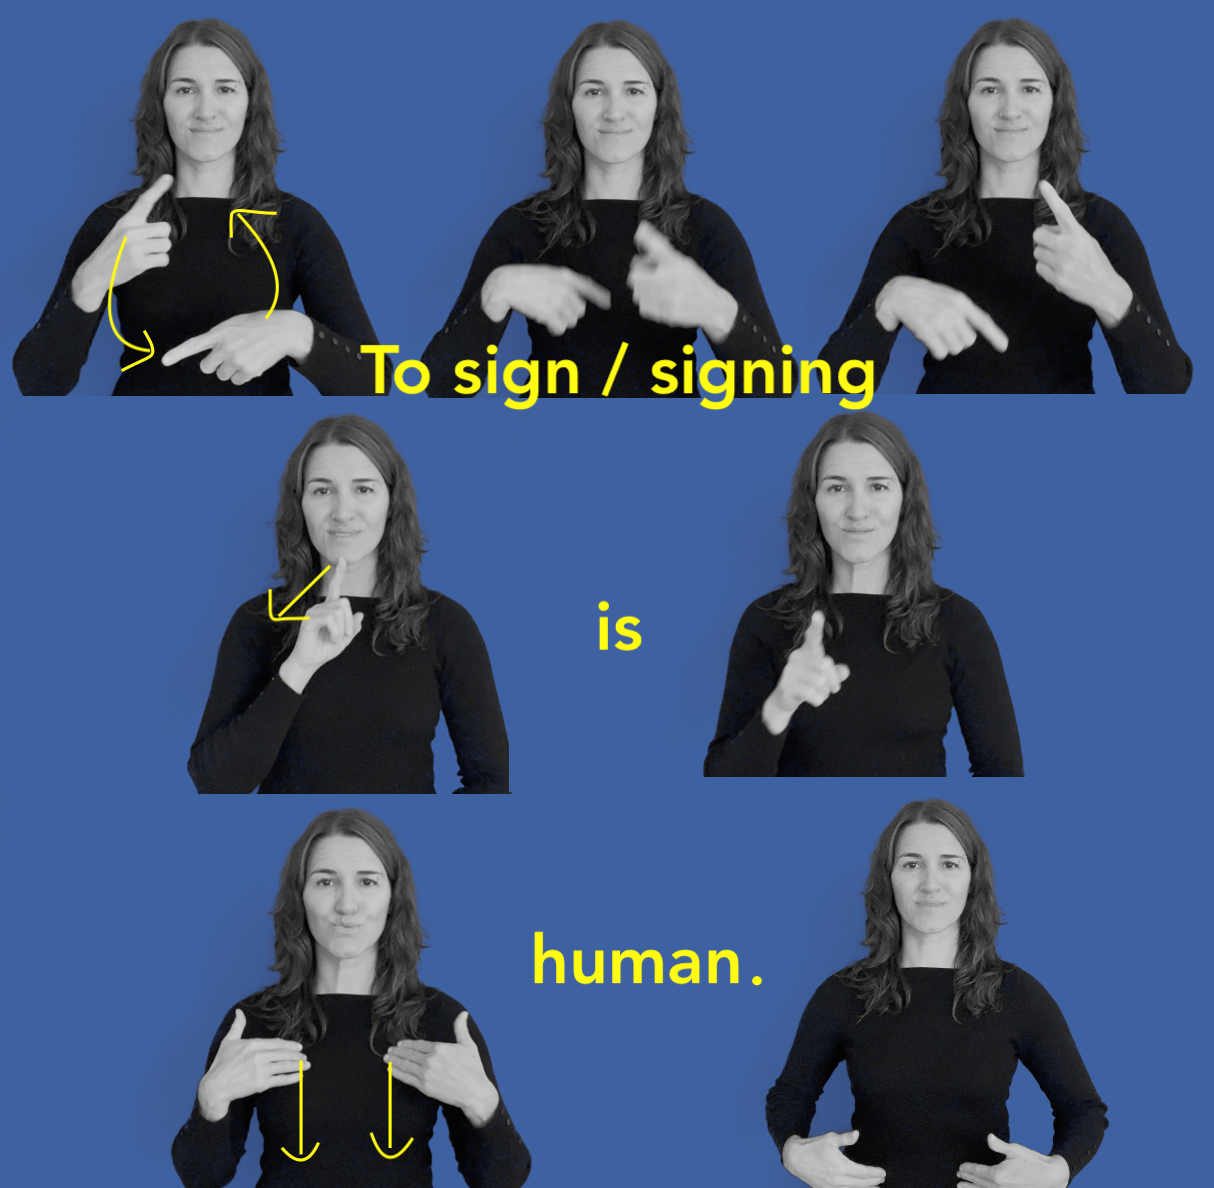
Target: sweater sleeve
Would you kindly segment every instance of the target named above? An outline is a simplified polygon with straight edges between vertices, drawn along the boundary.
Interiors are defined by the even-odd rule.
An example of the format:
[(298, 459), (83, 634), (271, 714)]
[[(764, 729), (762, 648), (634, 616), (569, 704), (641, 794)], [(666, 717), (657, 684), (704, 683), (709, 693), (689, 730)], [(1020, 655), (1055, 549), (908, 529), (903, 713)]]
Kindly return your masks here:
[(780, 651), (781, 629), (760, 607), (761, 600), (748, 607), (739, 624), (730, 650), (725, 687), (715, 736), (709, 747), (704, 766), (704, 776), (775, 776), (788, 732), (773, 736), (762, 721), (761, 712), (764, 703), (778, 683), (784, 661)]
[(1101, 198), (1092, 197), (1086, 219), (1087, 228), (1100, 245), (1116, 271), (1134, 290), (1129, 311), (1118, 327), (1103, 330), (1125, 392), (1132, 394), (1186, 393), (1192, 378), (1192, 362), (1177, 342), (1156, 286), (1145, 248), (1130, 221), (1120, 209)]
[(723, 209), (704, 199), (699, 199), (695, 208), (697, 223), (695, 258), (704, 271), (738, 302), (738, 313), (729, 335), (719, 343), (710, 343), (716, 357), (723, 360), (768, 360), (774, 364), (783, 361), (781, 338), (767, 304), (749, 247), (733, 220)]
[(766, 1097), (766, 1116), (768, 1129), (780, 1153), (791, 1136), (809, 1137), (817, 1101), (832, 1073), (845, 1057), (842, 1026), (848, 1007), (850, 992), (835, 976), (829, 979), (818, 988), (805, 1009), (783, 1070)]
[(14, 374), (21, 392), (28, 396), (65, 396), (76, 386), (97, 329), (105, 313), (105, 304), (92, 313), (83, 312), (71, 298), (71, 285), (77, 270), (101, 243), (119, 219), (120, 211), (103, 206), (92, 212), (73, 240), (52, 293), (37, 323), (21, 341), (13, 359)]
[(1097, 1093), (1060, 1009), (1041, 984), (1018, 968), (1012, 975), (1015, 981), (1017, 1009), (1021, 1022), (1017, 1043), (1017, 1055), (1036, 1080), (1051, 1104), (1054, 1120), (1054, 1139), (1049, 1155), (1063, 1155), (1069, 1167), (1072, 1180), (1091, 1160), (1101, 1144), (1107, 1125), (1107, 1108)]
[(830, 364), (832, 375), (837, 375), (840, 367), (849, 360), (872, 360), (874, 364), (874, 384), (879, 385), (899, 330), (886, 331), (874, 313), (875, 300), (887, 283), (898, 275), (918, 276), (920, 272), (919, 257), (915, 241), (917, 233), (921, 233), (921, 217), (909, 206), (897, 213), (883, 231), (873, 249), (855, 295), (839, 328), (820, 351), (817, 357)]
[(252, 793), (270, 772), (303, 699), (278, 677), (273, 635), (267, 623), (257, 617), (254, 600), (237, 609), (223, 637), (208, 700), (187, 767), (199, 793)]
[(487, 649), (472, 617), (461, 605), (441, 595), (431, 610), (431, 621), (437, 637), (439, 693), (442, 711), (458, 761), (461, 784), (458, 793), (509, 793), (509, 757), (508, 740)]
[[(244, 1151), (254, 1109), (254, 1097), (247, 1097), (231, 1101), (227, 1114), (216, 1122), (210, 1122), (201, 1115), (196, 1097), (190, 1117), (174, 1139), (172, 1146), (173, 1164), (185, 1188), (221, 1188), (233, 1179)], [(211, 1044), (206, 1063), (208, 1071), (235, 1017), (234, 1007), (226, 1015)]]
[(970, 773), (975, 776), (1024, 776), (1024, 771), (1018, 727), (997, 644), (982, 614), (975, 605), (954, 594), (945, 601), (948, 665), (952, 698), (970, 759)]
[[(499, 1104), (486, 1125), (480, 1128), (474, 1127), (460, 1108), (444, 1105), (442, 1109), (460, 1173), (470, 1188), (519, 1188), (527, 1180), (531, 1167), (531, 1157), (516, 1129), (499, 1090)], [(468, 1016), (469, 1034), (478, 1047), (485, 1073), (494, 1086), (498, 1087), (487, 1046), (474, 1020)]]
[(314, 325), (313, 346), (305, 361), (296, 367), (325, 396), (375, 394), (375, 357), (361, 353), (360, 346), (380, 343), (362, 302), (340, 242), (319, 211), (299, 199), (290, 198), (290, 209), (294, 226), (296, 283), (306, 313)]
[(527, 216), (511, 207), (497, 218), (479, 245), (463, 287), (445, 324), (432, 339), (421, 359), (430, 373), (429, 397), (458, 397), (466, 394), (455, 391), (456, 378), (453, 370), (459, 361), (466, 358), (484, 359), (485, 347), (500, 343), (510, 319), (510, 312), (499, 322), (494, 322), (484, 313), (481, 303), (481, 290), (490, 273), (503, 265), (533, 263), (533, 254), (526, 245), (531, 234), (539, 235), (528, 226)]

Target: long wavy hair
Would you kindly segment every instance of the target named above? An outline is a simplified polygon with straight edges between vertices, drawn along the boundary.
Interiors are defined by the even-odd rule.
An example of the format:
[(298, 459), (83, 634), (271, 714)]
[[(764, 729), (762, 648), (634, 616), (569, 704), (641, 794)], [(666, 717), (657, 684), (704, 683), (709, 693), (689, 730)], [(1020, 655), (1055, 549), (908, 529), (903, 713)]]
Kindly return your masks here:
[(392, 889), (388, 915), (377, 949), (370, 1047), (382, 1055), (375, 1042), (382, 1033), (387, 1039), (382, 1051), (401, 1038), (421, 1038), (420, 1024), (428, 994), (416, 971), (426, 937), (418, 915), (415, 887), (409, 864), (387, 824), (359, 808), (326, 811), (315, 818), (290, 850), (280, 876), (280, 885), (272, 913), (275, 930), (275, 961), (272, 967), (280, 981), (250, 997), (246, 1003), (279, 1037), (311, 1045), (324, 1036), (328, 1022), (314, 990), (316, 971), (315, 942), (309, 929), (303, 895), (313, 846), (324, 837), (349, 837), (364, 840), (382, 864)]
[[(372, 645), (377, 650), (381, 640), (397, 651), (423, 644), (431, 595), (421, 583), (420, 568), (425, 542), (417, 514), (416, 495), (406, 463), (383, 428), (358, 415), (348, 414), (316, 421), (290, 456), (280, 483), (280, 500), (275, 523), (279, 564), (275, 577), (284, 580), (280, 605), (286, 605), (310, 583), (325, 566), (309, 535), (302, 501), (309, 457), (316, 448), (332, 444), (350, 445), (362, 451), (386, 481), (389, 491), (389, 508), (383, 536), (378, 548), (376, 575), (377, 609)], [(292, 613), (306, 614), (306, 608), (324, 600), (318, 583), (293, 609)], [(292, 623), (284, 639), (284, 650), (293, 647), (299, 623)]]
[(959, 1007), (975, 1018), (987, 1011), (999, 1012), (1002, 1006), (1000, 990), (1004, 975), (1013, 967), (997, 956), (996, 936), (1003, 919), (995, 894), (993, 869), (987, 848), (965, 811), (938, 798), (907, 803), (883, 831), (872, 854), (864, 895), (867, 916), (864, 943), (870, 954), (837, 975), (862, 998), (865, 1014), (897, 1014), (911, 1001), (911, 987), (901, 965), (902, 923), (894, 897), (892, 875), (900, 833), (909, 825), (927, 823), (942, 825), (955, 836), (969, 863), (971, 878), (967, 901), (959, 921), (959, 937), (954, 973), (953, 1017), (957, 1020)]
[(865, 442), (877, 449), (891, 466), (902, 488), (902, 503), (898, 526), (890, 548), (884, 645), (892, 653), (891, 639), (896, 635), (908, 648), (934, 642), (941, 604), (945, 595), (932, 578), (932, 562), (938, 539), (930, 513), (928, 488), (920, 463), (897, 425), (869, 410), (832, 416), (820, 429), (803, 453), (794, 476), (787, 514), (790, 566), (785, 571), (795, 579), (783, 588), (768, 613), (795, 632), (798, 646), (815, 610), (823, 610), (826, 620), (824, 634), (829, 639), (843, 630), (843, 617), (832, 597), (833, 558), (819, 521), (816, 504), (821, 462), (827, 448), (841, 442)]
[(594, 238), (596, 223), (583, 198), (584, 150), (577, 133), (573, 105), (579, 64), (586, 51), (604, 46), (625, 49), (636, 57), (656, 87), (657, 107), (651, 136), (644, 152), (640, 218), (649, 221), (674, 243), (687, 242), (686, 229), (692, 202), (683, 180), (684, 161), (692, 149), (682, 119), (681, 101), (675, 73), (651, 34), (625, 20), (593, 24), (584, 29), (561, 58), (549, 86), (549, 97), (543, 120), (545, 139), (545, 169), (542, 175), (549, 180), (549, 187), (518, 206), (536, 220), (548, 240), (546, 250), (559, 246), (582, 246)]
[[(945, 179), (945, 185), (914, 204), (924, 210), (943, 239), (941, 250), (953, 243), (968, 247), (984, 243), (991, 233), (991, 219), (979, 202), (980, 153), (971, 125), (968, 103), (972, 87), (974, 65), (981, 51), (992, 46), (1021, 47), (1031, 54), (1043, 71), (1051, 89), (1053, 102), (1047, 132), (1040, 150), (1039, 178), (1050, 182), (1078, 219), (1084, 218), (1087, 201), (1078, 176), (1085, 139), (1079, 123), (1077, 98), (1071, 72), (1048, 34), (1021, 18), (984, 23), (960, 52), (949, 75), (938, 121), (942, 140), (940, 176)], [(1037, 225), (1056, 221), (1043, 198), (1038, 197), (1034, 215)]]
[[(113, 205), (124, 212), (160, 175), (176, 173), (176, 150), (169, 134), (163, 105), (173, 58), (180, 49), (195, 46), (215, 47), (227, 55), (239, 72), (249, 97), (245, 125), (237, 147), (230, 201), (232, 209), (279, 210), (284, 197), (275, 182), (276, 160), (283, 147), (274, 119), (271, 91), (266, 70), (242, 31), (215, 18), (180, 23), (153, 55), (141, 84), (140, 98), (134, 119), (137, 141), (135, 171), (143, 179), (141, 188), (121, 196)], [(171, 190), (157, 201), (148, 221), (168, 221), (176, 238), (187, 233), (187, 215)], [(282, 238), (278, 218), (247, 216), (262, 238), (277, 242)], [(238, 221), (238, 232), (248, 245), (260, 251), (251, 233)]]

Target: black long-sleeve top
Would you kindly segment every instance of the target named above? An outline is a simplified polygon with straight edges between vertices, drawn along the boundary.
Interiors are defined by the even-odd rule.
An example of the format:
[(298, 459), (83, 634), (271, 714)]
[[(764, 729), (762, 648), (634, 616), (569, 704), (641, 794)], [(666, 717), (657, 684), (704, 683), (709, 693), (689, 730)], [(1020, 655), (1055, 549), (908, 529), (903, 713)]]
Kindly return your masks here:
[[(922, 209), (912, 204), (897, 213), (879, 237), (844, 321), (819, 354), (835, 368), (850, 358), (873, 359), (879, 383), (898, 331), (887, 332), (874, 315), (875, 300), (887, 282), (899, 275), (920, 277), (959, 290), (985, 311), (1008, 336), (1009, 348), (1001, 355), (982, 335), (962, 353), (937, 361), (926, 351), (920, 393), (1092, 393), (1094, 389), (1089, 344), (1097, 318), (1093, 310), (1064, 296), (1036, 273), (1033, 242), (1035, 199), (982, 199), (993, 229), (982, 245), (941, 249), (943, 239)], [(1096, 239), (1116, 271), (1134, 290), (1128, 314), (1116, 328), (1102, 329), (1126, 393), (1184, 393), (1192, 378), (1192, 364), (1177, 342), (1155, 284), (1145, 248), (1127, 216), (1108, 200), (1090, 194), (1082, 225)]]
[[(206, 351), (165, 368), (161, 361), (168, 350), (238, 314), (269, 310), (274, 299), (274, 271), (261, 248), (244, 240), (238, 220), (229, 251), (228, 226), (231, 200), (215, 198), (186, 198), (178, 200), (187, 218), (186, 235), (173, 240), (167, 267), (150, 269), (113, 290), (115, 319), (126, 341), (144, 347), (146, 329), (156, 350), (153, 357), (124, 346), (120, 366), (138, 363), (117, 376), (114, 395), (291, 395), (287, 358), (260, 375), (239, 387), (198, 370)], [(274, 221), (281, 238), (276, 242), (261, 235), (274, 260), (280, 285), (276, 310), (290, 310), (298, 297), (314, 327), (312, 350), (298, 370), (325, 395), (357, 395), (374, 393), (374, 359), (360, 353), (360, 345), (378, 343), (338, 239), (315, 207), (286, 194)], [(74, 238), (52, 294), (38, 322), (20, 344), (12, 362), (19, 387), (25, 395), (66, 395), (76, 384), (98, 327), (107, 319), (105, 302), (95, 313), (84, 313), (71, 299), (71, 284), (76, 272), (124, 214), (111, 203), (95, 209)]]
[[(579, 324), (555, 338), (539, 323), (528, 320), (533, 360), (572, 360), (578, 367), (578, 395), (601, 397), (622, 341), (629, 344), (609, 395), (653, 398), (653, 386), (668, 386), (651, 373), (656, 360), (672, 360), (679, 387), (670, 396), (683, 396), (684, 361), (693, 361), (693, 376), (698, 376), (698, 363), (682, 349), (695, 343), (697, 328), (674, 327), (643, 319), (626, 282), (637, 249), (633, 239), (639, 222), (640, 201), (592, 200), (585, 204), (595, 219), (595, 237), (586, 245), (545, 249), (546, 240), (536, 221), (515, 206), (502, 213), (482, 240), (460, 294), (444, 327), (434, 336), (423, 357), (431, 376), (428, 393), (432, 397), (457, 397), (454, 367), (464, 358), (480, 362), (475, 374), (485, 382), (488, 345), (499, 344), (511, 315), (496, 324), (482, 310), (480, 293), (486, 279), (496, 267), (513, 264), (543, 264), (569, 268), (599, 283), (611, 292), (611, 308), (605, 311), (589, 302)], [(724, 360), (767, 360), (774, 373), (773, 396), (782, 395), (782, 342), (770, 312), (746, 241), (727, 213), (709, 201), (693, 195), (686, 242), (675, 245), (736, 299), (739, 308), (733, 329), (723, 342), (712, 344), (715, 357)], [(757, 368), (753, 379), (754, 395), (766, 394), (764, 372)], [(567, 374), (562, 370), (557, 377), (559, 394), (566, 395)], [(738, 364), (735, 395), (742, 396), (743, 374)], [(547, 394), (547, 369), (541, 369), (541, 394)]]
[(486, 648), (471, 615), (452, 599), (431, 591), (425, 645), (396, 652), (385, 641), (373, 650), (376, 598), (350, 597), (351, 610), (365, 615), (361, 630), (343, 652), (319, 668), (299, 695), (277, 673), (289, 653), (284, 637), (292, 624), (269, 621), (266, 596), (251, 599), (235, 612), (221, 644), (211, 691), (190, 759), (188, 769), (200, 793), (320, 793), (324, 794), (434, 793), (432, 742), (441, 710), (457, 756), (463, 793), (507, 793), (509, 789), (508, 741)]
[[(173, 1163), (185, 1188), (221, 1188), (234, 1178), (255, 1110), (264, 1141), (259, 1188), (428, 1188), (432, 1183), (430, 1142), (441, 1103), (392, 1078), (392, 1145), (389, 1149), (388, 1068), (381, 1055), (391, 1043), (379, 1040), (380, 1054), (370, 1049), (373, 996), (330, 994), (316, 996), (328, 1023), (323, 1038), (304, 1048), (303, 1056), (312, 1065), (303, 1074), (303, 1155), (320, 1143), (312, 1158), (297, 1163), (282, 1152), (299, 1155), (299, 1084), (283, 1086), (231, 1102), (227, 1115), (213, 1123), (202, 1117), (197, 1105), (172, 1144)], [(470, 1188), (520, 1188), (530, 1172), (530, 1157), (502, 1101), (484, 1128), (476, 1129), (459, 1108), (441, 1106), (460, 1171)], [(419, 1039), (455, 1043), (453, 1024), (463, 1007), (453, 999), (430, 988)], [(242, 1036), (247, 1039), (276, 1038), (255, 1012), (242, 1002), (247, 1022)], [(486, 1075), (497, 1086), (486, 1043), (471, 1017), (468, 1032), (478, 1047)], [(235, 1007), (227, 1013), (211, 1045), (207, 1061), (208, 1070), (235, 1017)], [(384, 1159), (371, 1143), (371, 1133), (386, 1152), (396, 1154), (412, 1138), (412, 1145), (395, 1159)]]
[(987, 1145), (987, 1133), (1011, 1142), (1006, 1104), (1018, 1060), (1032, 1073), (1054, 1109), (1054, 1140), (1049, 1155), (1063, 1155), (1073, 1178), (1095, 1155), (1106, 1129), (1105, 1108), (1094, 1087), (1061, 1012), (1044, 987), (1024, 971), (1013, 966), (1002, 981), (1002, 1009), (973, 1018), (961, 1003), (953, 1020), (953, 969), (911, 968), (903, 970), (911, 986), (911, 1001), (897, 1014), (862, 1016), (862, 999), (835, 974), (820, 986), (805, 1009), (784, 1069), (767, 1096), (767, 1127), (780, 1151), (790, 1136), (810, 1137), (815, 1104), (836, 1065), (846, 1061), (855, 1107), (851, 1124), (861, 1135), (843, 1154), (855, 1163), (886, 1169), (884, 1188), (952, 1188), (961, 1162), (991, 1165), (1003, 1162)]
[(851, 674), (821, 706), (799, 705), (783, 734), (772, 735), (762, 721), (762, 705), (777, 686), (787, 658), (796, 643), (796, 633), (767, 613), (781, 591), (772, 592), (747, 607), (733, 640), (716, 736), (710, 745), (704, 768), (706, 776), (945, 776), (944, 738), (954, 706), (967, 747), (973, 776), (1023, 776), (1023, 764), (1016, 720), (997, 645), (979, 609), (964, 598), (944, 589), (935, 643), (909, 649), (893, 634), (888, 652), (883, 640), (888, 595), (835, 594), (830, 597), (843, 618), (843, 632), (824, 641), (825, 651), (836, 663), (848, 665)]

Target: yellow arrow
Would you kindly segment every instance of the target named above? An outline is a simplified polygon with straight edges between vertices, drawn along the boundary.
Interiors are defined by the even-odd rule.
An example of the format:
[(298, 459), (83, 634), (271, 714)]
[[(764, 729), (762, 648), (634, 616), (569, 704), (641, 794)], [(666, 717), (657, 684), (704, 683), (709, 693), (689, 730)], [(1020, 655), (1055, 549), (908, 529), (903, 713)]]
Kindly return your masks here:
[[(388, 1107), (389, 1125), (388, 1146), (389, 1152), (393, 1144), (393, 1130), (392, 1111), (393, 1091), (391, 1067), (391, 1062), (388, 1062)], [(387, 1154), (378, 1144), (373, 1132), (369, 1133), (377, 1151), (386, 1159), (395, 1159), (404, 1153), (414, 1141), (412, 1136), (408, 1141), (396, 1154)]]
[(301, 597), (317, 583), (332, 566), (327, 566), (276, 616), (273, 610), (272, 601), (272, 589), (268, 590), (268, 598), (269, 616), (272, 622), (293, 621), (307, 621), (310, 616), (287, 616), (286, 612), (290, 610)]
[(268, 320), (276, 305), (280, 291), (278, 274), (272, 257), (268, 249), (248, 220), (244, 218), (244, 214), (275, 216), (277, 212), (249, 210), (241, 209), (231, 211), (229, 218), (229, 240), (234, 236), (234, 219), (239, 217), (241, 221), (254, 237), (262, 248), (265, 253), (273, 271), (275, 282), (275, 294), (270, 309), (265, 316)]
[(154, 346), (149, 334), (145, 329), (144, 333), (148, 344), (147, 348), (139, 347), (126, 341), (118, 331), (114, 322), (112, 311), (112, 298), (117, 269), (127, 239), (124, 235), (121, 242), (112, 273), (107, 300), (107, 312), (112, 330), (121, 343), (133, 350), (140, 351), (147, 350), (147, 354), (133, 363), (121, 368), (123, 372), (153, 357), (154, 353)]
[(280, 1148), (288, 1157), (297, 1162), (304, 1162), (311, 1158), (320, 1147), (318, 1141), (306, 1157), (303, 1153), (304, 1146), (303, 1131), (303, 1062), (302, 1059), (299, 1063), (299, 1146), (300, 1156), (295, 1156), (284, 1148)]

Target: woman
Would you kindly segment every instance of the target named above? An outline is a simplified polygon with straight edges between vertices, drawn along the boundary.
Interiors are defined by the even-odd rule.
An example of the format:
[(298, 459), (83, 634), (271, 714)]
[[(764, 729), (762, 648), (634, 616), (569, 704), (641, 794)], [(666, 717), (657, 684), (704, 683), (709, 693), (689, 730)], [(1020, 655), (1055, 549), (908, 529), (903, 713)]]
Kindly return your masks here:
[[(1106, 1129), (1105, 1112), (1057, 1004), (1033, 977), (997, 956), (995, 944), (1000, 919), (989, 852), (966, 813), (943, 800), (907, 803), (883, 832), (874, 851), (865, 891), (867, 955), (820, 985), (805, 1010), (784, 1070), (767, 1097), (767, 1123), (787, 1170), (812, 1188), (867, 1188), (886, 1182), (899, 1188), (937, 1188), (951, 1184), (1062, 1188), (1094, 1157)], [(1010, 1141), (1007, 1099), (1018, 1060), (1033, 1074), (1054, 1109), (1054, 1143), (1048, 1156)], [(839, 1062), (846, 1061), (855, 1103), (851, 1133), (810, 1136), (815, 1102)]]
[[(697, 329), (703, 329), (718, 359), (764, 359), (778, 375), (782, 346), (744, 239), (725, 211), (686, 190), (682, 175), (688, 147), (675, 75), (651, 35), (624, 20), (587, 26), (563, 56), (552, 79), (544, 120), (548, 189), (502, 213), (484, 237), (452, 314), (422, 356), (430, 371), (430, 396), (473, 395), (479, 386), (513, 309), (527, 318), (534, 360), (571, 360), (577, 367), (576, 385), (565, 369), (539, 377), (547, 394), (593, 396), (699, 395), (694, 382), (685, 383), (683, 362), (692, 362)], [(478, 369), (455, 376), (458, 362), (476, 360)]]
[(485, 1042), (466, 1010), (452, 998), (421, 983), (416, 972), (423, 940), (410, 866), (386, 824), (358, 808), (322, 812), (293, 846), (282, 871), (274, 911), (277, 984), (254, 994), (228, 1012), (214, 1037), (191, 1116), (173, 1143), (173, 1162), (186, 1188), (219, 1188), (235, 1175), (255, 1108), (264, 1140), (259, 1188), (288, 1185), (430, 1186), (430, 1142), (440, 1105), (462, 1175), (472, 1188), (516, 1188), (527, 1179), (531, 1161), (499, 1095)]
[(282, 587), (249, 600), (234, 613), (221, 645), (212, 688), (188, 766), (200, 793), (434, 793), (432, 741), (441, 710), (458, 759), (463, 792), (508, 793), (508, 744), (486, 648), (471, 616), (458, 603), (421, 585), (422, 535), (409, 471), (384, 430), (360, 416), (348, 415), (317, 421), (292, 453), (281, 481), (276, 530)]
[[(142, 186), (93, 211), (73, 241), (50, 301), (13, 358), (17, 381), (25, 395), (66, 395), (75, 385), (113, 294), (125, 349), (114, 394), (290, 394), (289, 364), (327, 395), (372, 393), (375, 367), (359, 348), (377, 341), (337, 239), (317, 210), (277, 187), (274, 175), (279, 143), (266, 71), (242, 32), (216, 19), (180, 23), (154, 55), (143, 80), (136, 116), (137, 166)], [(291, 307), (301, 297), (307, 316)]]
[(1193, 367), (1177, 343), (1155, 285), (1145, 249), (1127, 217), (1109, 201), (1083, 190), (1077, 177), (1083, 146), (1072, 75), (1048, 35), (1026, 21), (1014, 19), (987, 23), (976, 32), (954, 62), (940, 116), (943, 187), (897, 213), (879, 238), (844, 322), (819, 355), (836, 367), (849, 358), (874, 359), (879, 381), (900, 326), (905, 326), (927, 349), (919, 392), (1093, 392), (1089, 340), (1098, 319), (1126, 393), (1181, 393), (1187, 390)]
[(718, 728), (705, 763), (705, 775), (945, 776), (944, 735), (955, 707), (974, 775), (1021, 776), (1023, 769), (1018, 731), (997, 645), (978, 608), (931, 579), (936, 540), (922, 468), (898, 427), (878, 415), (863, 411), (830, 418), (804, 451), (794, 479), (788, 514), (791, 583), (755, 601), (743, 615), (732, 645)]

